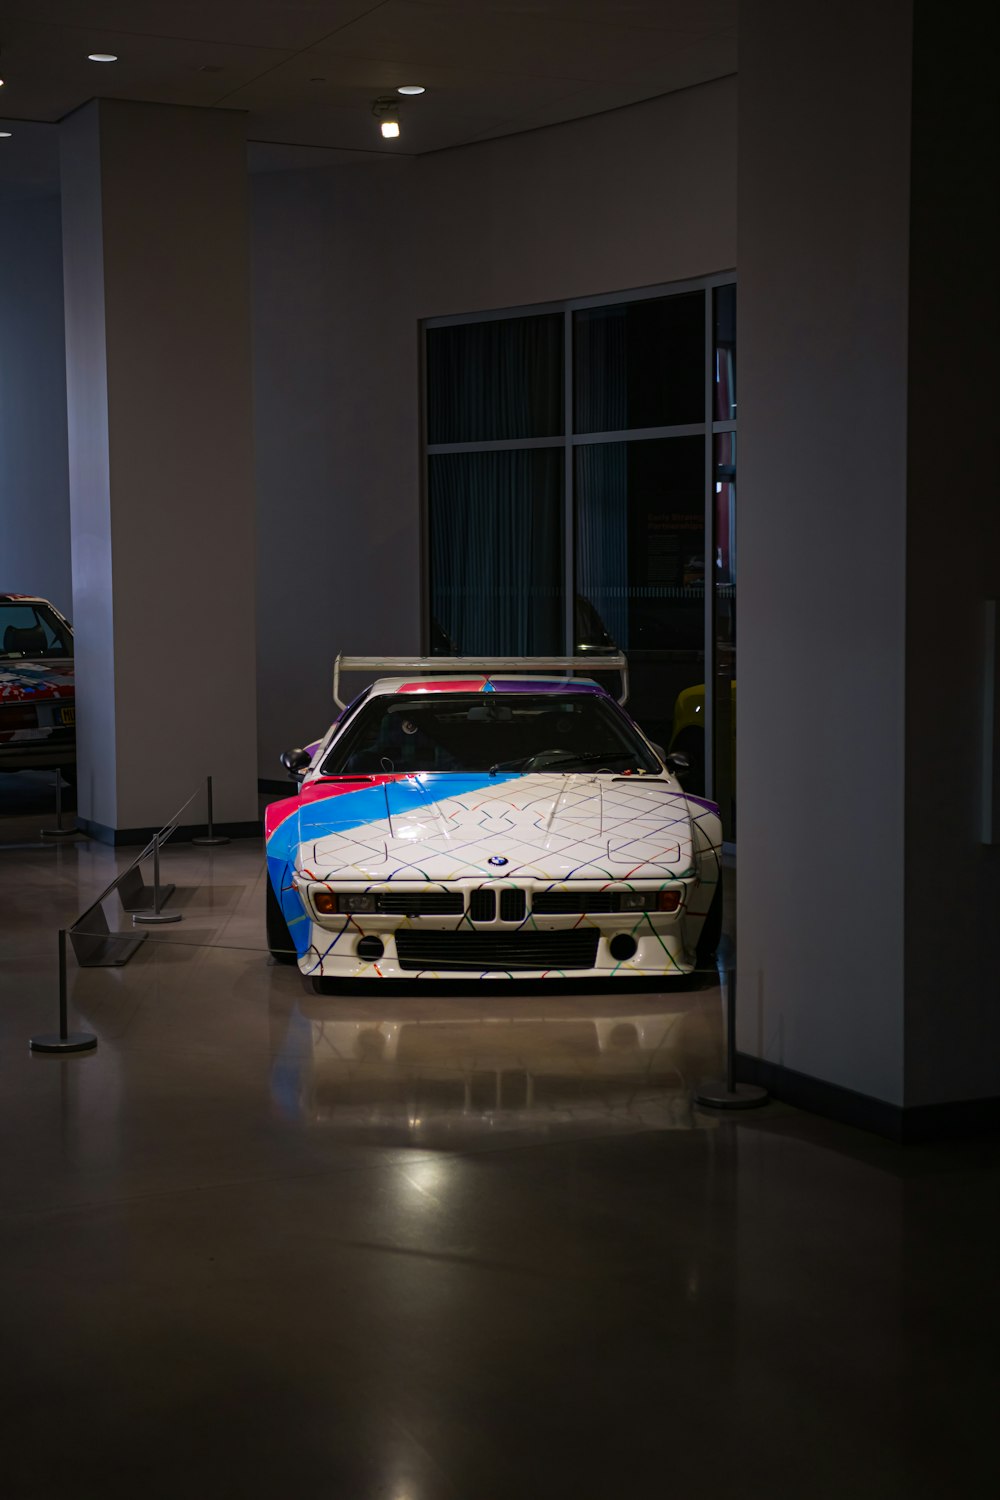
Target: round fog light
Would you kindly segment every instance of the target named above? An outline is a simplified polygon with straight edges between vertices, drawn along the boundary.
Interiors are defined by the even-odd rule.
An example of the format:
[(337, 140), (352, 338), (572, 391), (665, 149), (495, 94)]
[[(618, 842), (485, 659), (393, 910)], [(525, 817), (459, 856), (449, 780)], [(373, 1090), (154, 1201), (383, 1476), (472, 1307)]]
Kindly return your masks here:
[(358, 942), (356, 951), (359, 957), (368, 960), (378, 960), (384, 955), (384, 942), (378, 936), (364, 936)]
[(612, 957), (618, 962), (630, 959), (637, 950), (637, 943), (631, 935), (619, 933), (610, 940), (609, 949)]

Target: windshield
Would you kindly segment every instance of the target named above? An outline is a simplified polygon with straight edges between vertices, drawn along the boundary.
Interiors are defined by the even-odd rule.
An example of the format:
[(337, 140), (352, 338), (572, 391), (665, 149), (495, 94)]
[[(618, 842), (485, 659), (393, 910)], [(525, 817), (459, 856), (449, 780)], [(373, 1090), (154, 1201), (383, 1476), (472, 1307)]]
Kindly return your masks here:
[(594, 692), (455, 694), (436, 692), (376, 696), (367, 703), (327, 753), (320, 774), (368, 775), (415, 772), (467, 773), (600, 771), (660, 773), (660, 765), (612, 700)]
[(73, 655), (72, 636), (68, 628), (48, 605), (33, 601), (0, 601), (0, 659), (37, 658), (67, 658)]

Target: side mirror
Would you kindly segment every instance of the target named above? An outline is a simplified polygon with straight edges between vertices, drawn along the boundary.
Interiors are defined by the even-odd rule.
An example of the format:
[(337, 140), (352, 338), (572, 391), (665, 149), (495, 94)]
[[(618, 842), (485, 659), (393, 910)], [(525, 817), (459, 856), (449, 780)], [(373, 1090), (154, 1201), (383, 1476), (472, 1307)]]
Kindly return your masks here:
[(662, 746), (650, 740), (649, 743), (652, 748), (661, 762), (666, 763), (666, 751)]
[(691, 771), (691, 764), (689, 758), (683, 752), (675, 751), (666, 756), (665, 763), (668, 770), (681, 781)]
[(293, 779), (300, 782), (309, 766), (312, 758), (309, 752), (300, 748), (292, 748), (281, 753), (280, 762)]

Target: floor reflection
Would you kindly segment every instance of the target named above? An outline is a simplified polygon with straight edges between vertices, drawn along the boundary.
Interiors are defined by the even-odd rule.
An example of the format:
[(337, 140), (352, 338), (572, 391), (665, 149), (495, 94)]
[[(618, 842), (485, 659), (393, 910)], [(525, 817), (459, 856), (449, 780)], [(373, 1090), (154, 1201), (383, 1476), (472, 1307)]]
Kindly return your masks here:
[(520, 994), (305, 996), (286, 1010), (272, 1005), (272, 1097), (283, 1114), (372, 1142), (455, 1148), (463, 1142), (588, 1133), (593, 1130), (703, 1129), (715, 1126), (714, 1118), (691, 1107), (692, 1082), (719, 1067), (720, 1003), (717, 986), (689, 992), (582, 995)]

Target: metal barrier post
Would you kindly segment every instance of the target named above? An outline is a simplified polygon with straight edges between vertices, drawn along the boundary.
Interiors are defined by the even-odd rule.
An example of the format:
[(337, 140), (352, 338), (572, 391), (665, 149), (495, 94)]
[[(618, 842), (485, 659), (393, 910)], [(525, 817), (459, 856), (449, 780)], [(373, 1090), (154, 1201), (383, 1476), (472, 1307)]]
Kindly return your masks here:
[(215, 846), (227, 844), (231, 841), (227, 836), (214, 835), (213, 818), (213, 780), (210, 774), (206, 779), (207, 805), (207, 834), (192, 838), (190, 842), (195, 845), (208, 846)]
[(77, 838), (81, 836), (80, 831), (75, 828), (64, 828), (63, 823), (62, 792), (62, 778), (60, 769), (55, 769), (56, 828), (52, 829), (42, 828), (39, 832), (43, 838)]
[(152, 910), (133, 912), (132, 917), (133, 922), (146, 924), (179, 922), (183, 915), (177, 911), (166, 912), (162, 910), (159, 861), (160, 841), (160, 832), (154, 836), (153, 847), (154, 877), (153, 894), (154, 903)]
[(736, 970), (732, 967), (726, 971), (726, 1075), (724, 1080), (709, 1079), (701, 1081), (693, 1092), (694, 1102), (704, 1106), (720, 1109), (735, 1109), (756, 1107), (767, 1102), (768, 1095), (766, 1090), (756, 1085), (737, 1083), (735, 1077), (735, 1030)]
[(97, 1046), (97, 1037), (88, 1033), (68, 1031), (67, 984), (66, 972), (66, 931), (60, 928), (58, 935), (59, 995), (59, 1034), (44, 1034), (30, 1038), (29, 1050), (46, 1053), (77, 1053), (92, 1050)]

